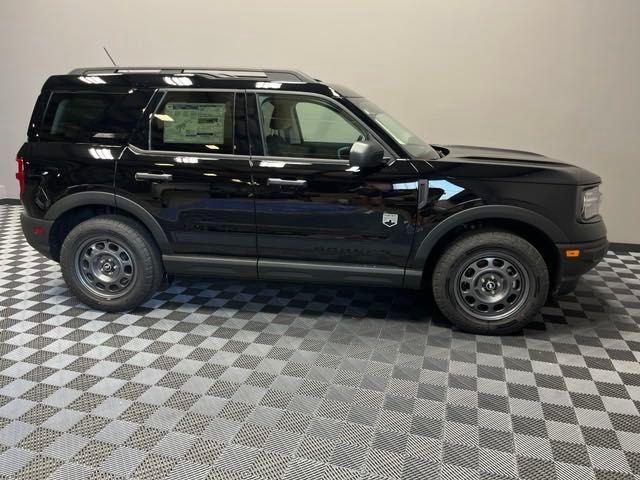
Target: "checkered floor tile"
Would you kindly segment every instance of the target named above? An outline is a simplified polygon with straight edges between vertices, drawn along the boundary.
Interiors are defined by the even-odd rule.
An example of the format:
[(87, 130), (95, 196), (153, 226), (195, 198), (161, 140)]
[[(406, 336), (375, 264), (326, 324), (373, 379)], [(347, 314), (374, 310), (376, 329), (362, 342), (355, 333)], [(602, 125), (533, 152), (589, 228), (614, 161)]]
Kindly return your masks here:
[(89, 310), (68, 294), (57, 265), (34, 252), (24, 241), (19, 224), (20, 207), (0, 205), (0, 478), (33, 479), (365, 479), (587, 479), (640, 478), (640, 253), (611, 254), (581, 282), (576, 292), (545, 306), (542, 316), (521, 335), (502, 337), (474, 336), (454, 330), (414, 293), (394, 290), (311, 286), (255, 282), (179, 280), (137, 310), (122, 315)]

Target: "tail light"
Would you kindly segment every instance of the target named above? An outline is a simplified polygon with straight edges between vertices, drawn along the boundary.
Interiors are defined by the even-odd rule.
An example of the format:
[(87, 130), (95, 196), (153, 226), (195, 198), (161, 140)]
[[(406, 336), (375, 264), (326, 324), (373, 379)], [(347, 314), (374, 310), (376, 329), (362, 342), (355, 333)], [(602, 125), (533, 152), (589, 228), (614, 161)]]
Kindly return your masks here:
[(21, 198), (24, 190), (25, 182), (24, 159), (20, 157), (16, 157), (17, 164), (16, 179), (18, 179), (20, 196)]

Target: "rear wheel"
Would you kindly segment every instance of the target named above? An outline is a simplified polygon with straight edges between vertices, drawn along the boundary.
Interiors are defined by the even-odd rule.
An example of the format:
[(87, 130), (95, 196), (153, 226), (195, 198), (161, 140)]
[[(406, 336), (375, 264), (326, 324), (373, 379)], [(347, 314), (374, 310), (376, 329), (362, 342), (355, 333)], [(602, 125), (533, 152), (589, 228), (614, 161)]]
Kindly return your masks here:
[(521, 330), (538, 312), (545, 302), (549, 287), (549, 277), (546, 264), (536, 248), (519, 236), (503, 231), (485, 231), (470, 233), (457, 239), (442, 255), (435, 266), (432, 282), (434, 298), (442, 313), (463, 330), (473, 333), (492, 334), (506, 334)]
[(72, 292), (81, 300), (90, 307), (106, 311), (124, 311), (135, 307), (147, 300), (159, 287), (164, 276), (164, 272), (160, 254), (153, 240), (145, 229), (136, 222), (126, 217), (112, 215), (95, 217), (74, 227), (64, 241), (61, 250), (60, 263), (63, 277)]

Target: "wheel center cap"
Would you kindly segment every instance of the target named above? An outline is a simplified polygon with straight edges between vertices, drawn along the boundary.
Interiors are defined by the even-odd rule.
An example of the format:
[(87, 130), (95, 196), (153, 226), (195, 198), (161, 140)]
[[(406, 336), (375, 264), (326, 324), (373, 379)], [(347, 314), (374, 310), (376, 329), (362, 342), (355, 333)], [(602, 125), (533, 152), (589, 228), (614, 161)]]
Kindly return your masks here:
[(495, 290), (496, 286), (495, 282), (494, 282), (490, 280), (485, 285), (486, 289), (491, 291)]
[(108, 259), (104, 261), (104, 262), (101, 266), (101, 272), (105, 274), (110, 276), (116, 272), (117, 268), (116, 264), (114, 264), (112, 260)]

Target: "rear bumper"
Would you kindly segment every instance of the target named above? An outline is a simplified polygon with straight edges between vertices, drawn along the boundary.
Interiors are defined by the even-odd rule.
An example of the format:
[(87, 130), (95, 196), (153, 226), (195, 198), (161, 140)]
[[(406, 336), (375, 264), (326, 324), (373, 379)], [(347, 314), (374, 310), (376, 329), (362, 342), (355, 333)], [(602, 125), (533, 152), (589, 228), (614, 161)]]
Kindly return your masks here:
[[(571, 292), (575, 287), (581, 276), (585, 274), (599, 263), (605, 255), (608, 249), (609, 243), (606, 237), (595, 241), (566, 244), (556, 244), (559, 259), (555, 286), (553, 294), (561, 294)], [(569, 250), (579, 250), (579, 255), (574, 257), (567, 257), (566, 252)]]
[(21, 224), (24, 235), (28, 243), (36, 250), (47, 258), (52, 258), (50, 250), (50, 231), (54, 222), (52, 221), (34, 218), (27, 215), (23, 212), (21, 215)]

